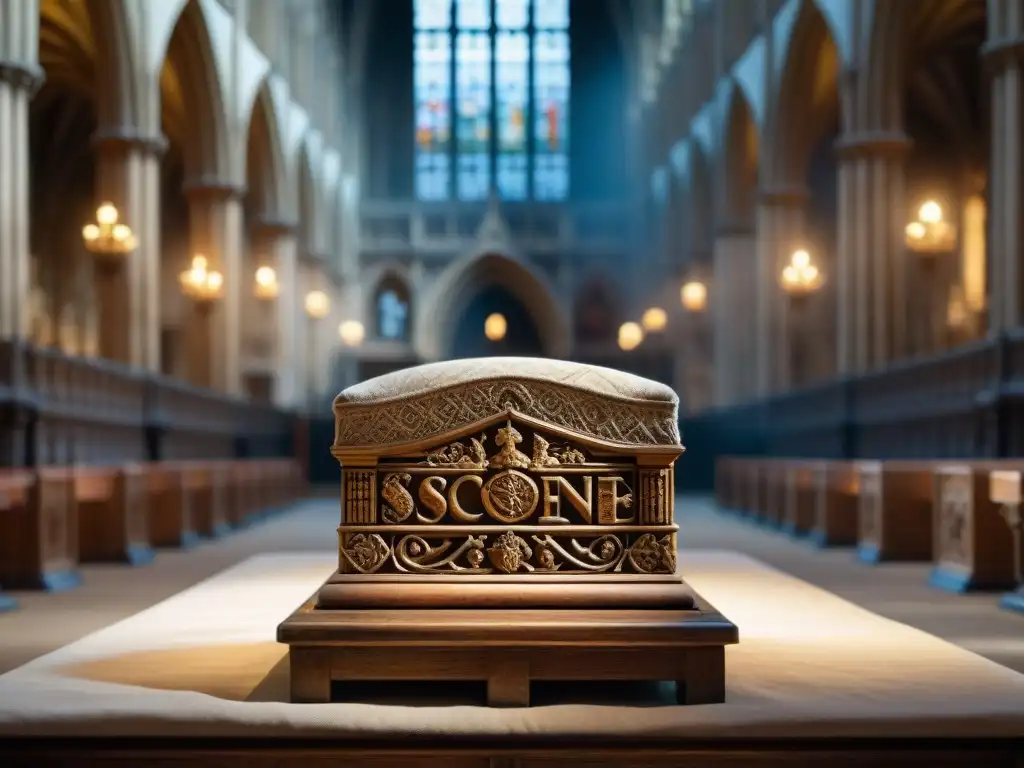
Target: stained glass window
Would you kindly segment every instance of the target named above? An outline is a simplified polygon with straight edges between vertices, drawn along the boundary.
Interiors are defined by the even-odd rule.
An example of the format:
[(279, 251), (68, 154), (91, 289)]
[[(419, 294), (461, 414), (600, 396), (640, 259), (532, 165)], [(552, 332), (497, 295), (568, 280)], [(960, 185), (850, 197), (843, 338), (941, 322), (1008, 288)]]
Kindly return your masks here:
[(414, 0), (415, 15), (416, 168), (417, 197), (430, 200), (456, 198), (469, 201), (485, 199), (494, 187), (502, 199), (563, 200), (568, 194), (569, 19), (568, 0)]
[(400, 340), (406, 338), (408, 311), (408, 305), (392, 290), (386, 290), (378, 295), (378, 320), (379, 334), (383, 339)]
[(450, 194), (451, 174), (450, 168), (451, 132), (450, 102), (451, 96), (451, 41), (448, 31), (427, 29), (416, 33), (415, 45), (416, 145), (416, 189), (418, 198), (430, 200), (446, 199)]
[(569, 26), (569, 15), (568, 0), (533, 0), (533, 17), (534, 25), (537, 29), (556, 30), (567, 30)]
[(457, 138), (458, 166), (457, 190), (459, 199), (469, 201), (486, 199), (490, 188), (491, 62), (491, 38), (487, 32), (460, 32), (456, 36), (457, 122), (458, 127)]
[(496, 45), (496, 89), (498, 114), (497, 175), (497, 190), (502, 199), (519, 200), (527, 198), (527, 144), (526, 125), (527, 115), (529, 46), (527, 33), (523, 31), (502, 31), (497, 32)]
[(498, 29), (515, 30), (525, 30), (528, 24), (529, 16), (529, 0), (496, 0), (496, 20)]
[[(533, 195), (535, 199), (545, 201), (561, 200), (567, 196), (569, 183), (568, 152), (568, 115), (570, 78), (568, 33), (561, 30), (537, 30), (533, 42), (534, 90), (533, 94), (535, 127), (534, 140)], [(552, 0), (541, 0), (534, 6), (543, 5)]]
[(461, 30), (489, 30), (491, 23), (491, 0), (456, 0), (456, 27)]

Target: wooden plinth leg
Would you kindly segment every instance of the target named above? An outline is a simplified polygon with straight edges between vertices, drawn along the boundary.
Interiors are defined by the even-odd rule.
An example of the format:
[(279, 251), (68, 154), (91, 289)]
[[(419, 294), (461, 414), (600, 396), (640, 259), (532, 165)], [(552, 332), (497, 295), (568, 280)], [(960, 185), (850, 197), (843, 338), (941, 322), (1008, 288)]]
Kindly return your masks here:
[(524, 660), (501, 660), (495, 662), (490, 670), (487, 682), (487, 702), (489, 707), (530, 707), (530, 683), (528, 663)]
[(676, 681), (676, 693), (677, 703), (683, 705), (721, 703), (725, 701), (725, 647), (707, 647), (687, 649), (682, 662), (682, 670)]
[(330, 651), (325, 649), (292, 647), (289, 652), (290, 674), (290, 695), (292, 703), (329, 703), (331, 699), (331, 678)]

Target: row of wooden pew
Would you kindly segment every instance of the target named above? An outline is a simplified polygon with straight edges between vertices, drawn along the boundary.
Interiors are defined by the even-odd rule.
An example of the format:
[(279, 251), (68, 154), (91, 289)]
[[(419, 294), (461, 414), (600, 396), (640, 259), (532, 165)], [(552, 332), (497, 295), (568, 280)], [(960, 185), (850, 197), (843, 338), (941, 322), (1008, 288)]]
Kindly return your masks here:
[(739, 457), (722, 457), (717, 463), (715, 484), (718, 507), (799, 536), (804, 536), (820, 546), (852, 546), (863, 561), (932, 561), (931, 584), (952, 591), (984, 590), (1013, 590), (1003, 598), (1004, 607), (1024, 611), (1024, 578), (1020, 506), (1024, 459), (992, 461), (840, 461)]
[(152, 560), (155, 547), (188, 548), (202, 537), (217, 537), (234, 528), (244, 526), (299, 498), (305, 486), (298, 463), (290, 459), (242, 460), (143, 463), (104, 467), (81, 466), (28, 469), (0, 469), (0, 588), (60, 590), (75, 586), (80, 582), (79, 563), (118, 562), (140, 565)]

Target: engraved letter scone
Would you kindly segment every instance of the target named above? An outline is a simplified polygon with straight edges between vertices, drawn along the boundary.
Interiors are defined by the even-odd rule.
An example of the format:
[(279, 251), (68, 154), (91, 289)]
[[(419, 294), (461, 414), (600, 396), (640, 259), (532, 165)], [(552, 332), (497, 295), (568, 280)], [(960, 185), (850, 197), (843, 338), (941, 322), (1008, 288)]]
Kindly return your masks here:
[[(429, 364), (372, 379), (345, 390), (334, 402), (336, 430), (332, 452), (342, 465), (341, 523), (338, 529), (338, 569), (312, 600), (281, 626), (278, 639), (291, 645), (293, 700), (329, 700), (330, 679), (373, 679), (373, 670), (339, 663), (317, 672), (299, 660), (315, 650), (330, 654), (355, 645), (373, 648), (394, 680), (396, 667), (408, 667), (399, 679), (487, 678), (491, 705), (527, 704), (529, 679), (618, 678), (635, 662), (637, 679), (677, 680), (682, 703), (721, 701), (724, 694), (724, 645), (738, 640), (735, 627), (699, 600), (677, 574), (677, 526), (674, 520), (674, 462), (681, 453), (675, 392), (660, 384), (606, 368), (545, 359), (489, 358)], [(451, 645), (475, 646), (495, 663), (482, 663), (476, 651), (451, 659)], [(691, 680), (686, 674), (695, 658), (709, 666)], [(506, 644), (521, 664), (499, 664)], [(587, 653), (596, 653), (600, 664), (580, 665)], [(505, 690), (509, 674), (517, 678), (513, 696)], [(327, 682), (303, 680), (306, 675), (327, 675)], [(442, 654), (431, 672), (431, 653)]]

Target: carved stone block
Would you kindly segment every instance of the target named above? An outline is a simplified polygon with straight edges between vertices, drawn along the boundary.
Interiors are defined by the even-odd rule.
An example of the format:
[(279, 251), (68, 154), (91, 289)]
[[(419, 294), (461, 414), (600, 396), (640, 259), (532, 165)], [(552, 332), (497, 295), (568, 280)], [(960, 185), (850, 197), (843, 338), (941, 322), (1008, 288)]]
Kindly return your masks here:
[[(677, 573), (673, 462), (680, 454), (676, 394), (662, 385), (612, 370), (557, 361), (495, 358), (426, 365), (373, 379), (343, 392), (335, 401), (336, 435), (332, 452), (342, 465), (341, 523), (337, 530), (340, 567), (312, 602), (280, 627), (280, 641), (306, 647), (313, 635), (338, 648), (354, 626), (380, 621), (365, 610), (414, 611), (433, 608), (430, 621), (412, 622), (391, 648), (469, 642), (498, 645), (485, 653), (499, 657), (505, 614), (493, 614), (492, 630), (478, 629), (466, 636), (457, 617), (444, 615), (488, 608), (527, 613), (519, 622), (571, 622), (566, 610), (672, 611), (681, 632), (667, 644), (693, 646), (695, 636), (718, 648), (736, 639), (735, 627), (699, 603)], [(566, 641), (552, 628), (538, 649)], [(471, 675), (448, 664), (434, 675)], [(679, 679), (679, 668), (666, 669), (664, 679)], [(529, 683), (530, 663), (522, 667)]]

